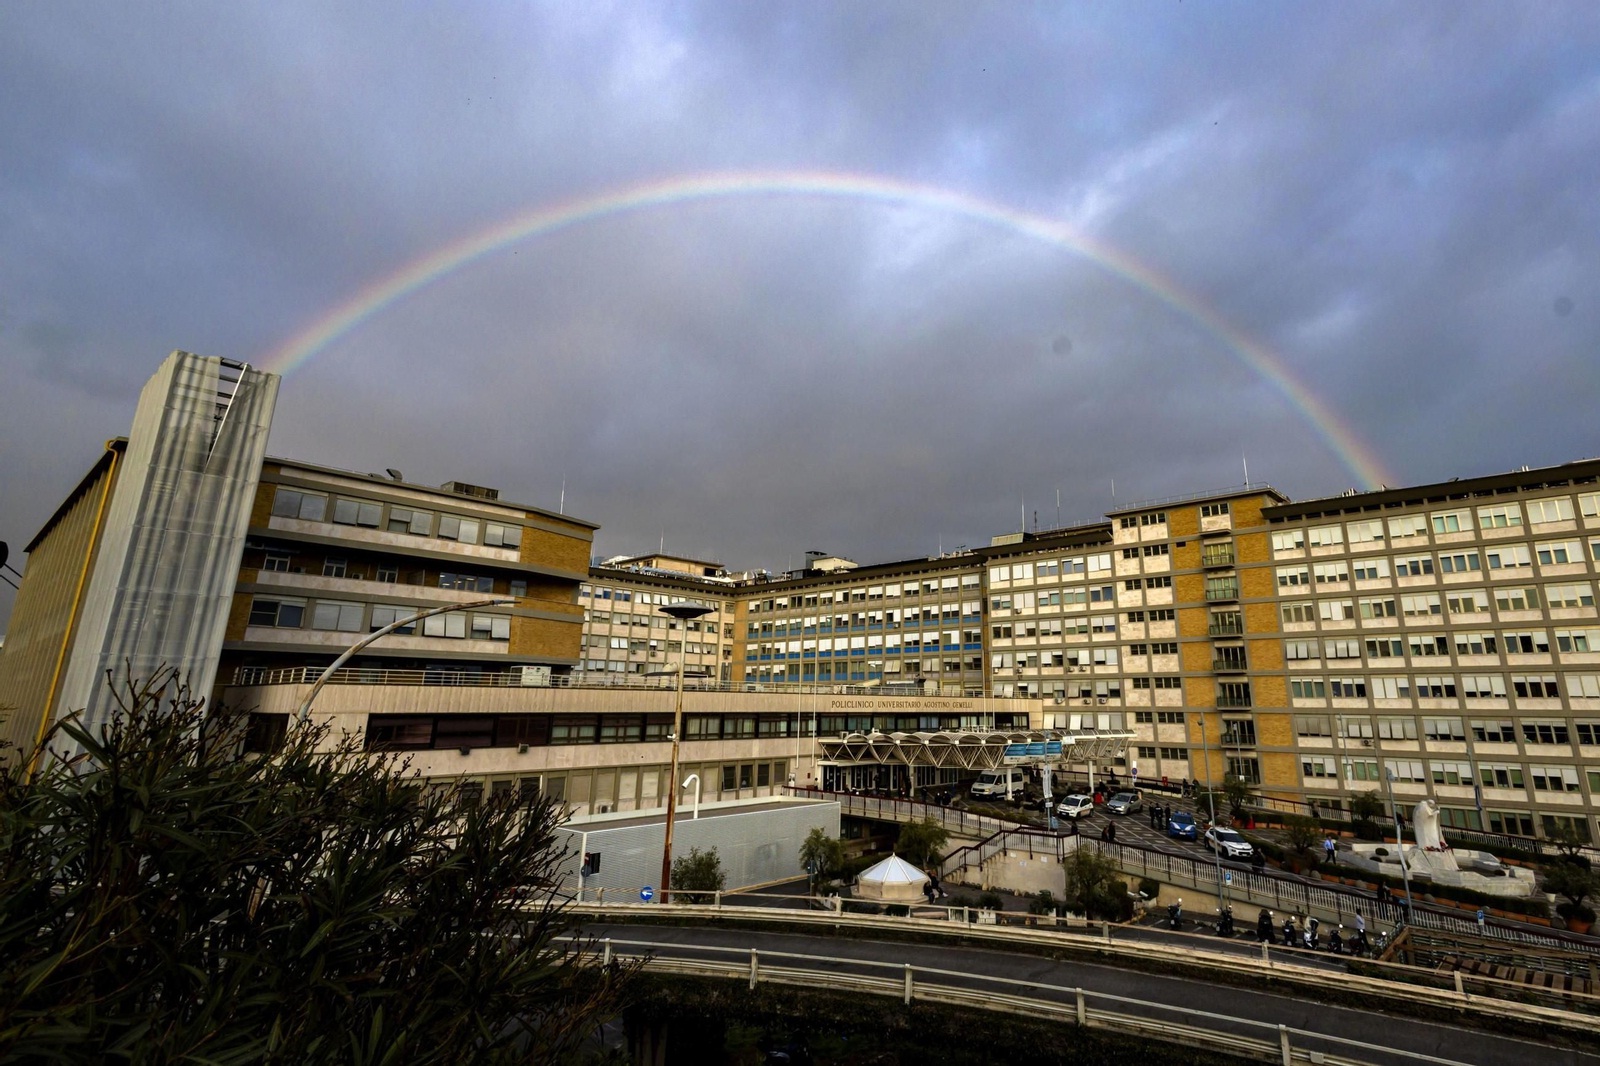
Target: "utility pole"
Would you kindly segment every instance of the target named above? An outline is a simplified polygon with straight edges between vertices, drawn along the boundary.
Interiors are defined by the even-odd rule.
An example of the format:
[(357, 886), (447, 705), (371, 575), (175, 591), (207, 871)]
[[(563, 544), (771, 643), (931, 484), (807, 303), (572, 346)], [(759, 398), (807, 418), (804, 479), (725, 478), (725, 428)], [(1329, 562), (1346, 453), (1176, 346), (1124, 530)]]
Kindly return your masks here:
[(1406, 924), (1411, 924), (1413, 913), (1413, 902), (1409, 878), (1408, 864), (1405, 856), (1402, 827), (1393, 789), (1394, 775), (1392, 769), (1385, 765), (1384, 772), (1391, 809), (1391, 816), (1395, 824), (1396, 836), (1396, 847), (1401, 866), (1406, 900)]

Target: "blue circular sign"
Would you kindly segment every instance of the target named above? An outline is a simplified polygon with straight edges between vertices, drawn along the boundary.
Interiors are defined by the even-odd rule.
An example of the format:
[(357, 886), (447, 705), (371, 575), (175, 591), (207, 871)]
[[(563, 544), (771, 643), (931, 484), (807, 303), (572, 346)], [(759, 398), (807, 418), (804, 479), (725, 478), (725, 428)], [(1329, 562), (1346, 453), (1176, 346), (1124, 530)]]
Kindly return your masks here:
[(642, 901), (649, 902), (653, 899), (654, 893), (652, 886), (645, 886), (641, 888), (639, 895)]

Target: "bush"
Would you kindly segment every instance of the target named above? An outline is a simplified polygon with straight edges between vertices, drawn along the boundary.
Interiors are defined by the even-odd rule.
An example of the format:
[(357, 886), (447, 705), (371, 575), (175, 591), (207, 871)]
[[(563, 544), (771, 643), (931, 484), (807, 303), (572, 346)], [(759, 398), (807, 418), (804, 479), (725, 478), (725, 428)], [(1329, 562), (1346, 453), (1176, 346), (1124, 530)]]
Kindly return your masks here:
[(1139, 882), (1138, 889), (1138, 894), (1147, 899), (1154, 899), (1159, 893), (1161, 887), (1160, 882), (1152, 878), (1146, 877)]
[(554, 942), (571, 925), (557, 896), (566, 856), (556, 835), (565, 813), (547, 798), (523, 806), (510, 794), (467, 805), (446, 791), (421, 787), (403, 760), (365, 754), (358, 739), (334, 739), (324, 726), (293, 724), (272, 758), (236, 758), (247, 719), (189, 698), (173, 672), (144, 683), (118, 683), (119, 714), (91, 730), (70, 716), (47, 733), (38, 774), (28, 774), (29, 752), (0, 769), (0, 1040), (6, 1061), (417, 1063), (491, 1062), (562, 1061), (617, 1007), (622, 983), (577, 965), (582, 955)]
[(1125, 921), (1132, 915), (1132, 902), (1115, 864), (1097, 851), (1086, 847), (1080, 847), (1070, 854), (1063, 864), (1066, 880), (1065, 906), (1074, 912), (1083, 913), (1086, 917)]
[(809, 833), (799, 850), (801, 866), (809, 871), (817, 882), (829, 882), (843, 868), (845, 860), (843, 844), (838, 839), (828, 836), (822, 828), (816, 826)]
[(1030, 898), (1028, 906), (1028, 913), (1036, 915), (1053, 915), (1057, 913), (1060, 905), (1049, 890), (1043, 890)]
[(949, 835), (943, 827), (930, 820), (904, 823), (900, 828), (895, 851), (908, 862), (919, 867), (926, 867), (941, 860), (942, 850), (948, 843)]
[(1003, 899), (996, 893), (990, 891), (980, 894), (978, 901), (978, 908), (986, 910), (999, 911), (1003, 910)]
[(671, 870), (671, 894), (673, 902), (708, 902), (699, 893), (709, 894), (722, 891), (725, 886), (726, 877), (721, 867), (717, 849), (713, 847), (703, 853), (697, 848), (691, 848), (690, 853), (673, 860)]

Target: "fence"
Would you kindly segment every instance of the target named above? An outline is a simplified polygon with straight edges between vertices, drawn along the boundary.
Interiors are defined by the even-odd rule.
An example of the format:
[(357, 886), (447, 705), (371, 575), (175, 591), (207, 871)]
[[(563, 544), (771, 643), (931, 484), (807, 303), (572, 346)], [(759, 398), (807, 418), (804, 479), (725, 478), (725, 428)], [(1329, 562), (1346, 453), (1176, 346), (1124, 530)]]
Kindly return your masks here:
[(789, 790), (798, 798), (820, 799), (839, 802), (842, 814), (887, 821), (932, 821), (952, 834), (968, 838), (982, 838), (1002, 830), (1018, 828), (1015, 823), (926, 802), (805, 787), (795, 787)]
[[(1463, 1061), (1328, 1033), (1071, 986), (964, 971), (850, 957), (731, 947), (605, 938), (591, 962), (609, 966), (614, 958), (636, 957), (656, 972), (745, 980), (752, 990), (761, 982), (863, 993), (899, 999), (908, 1007), (917, 1001), (996, 1011), (1116, 1031), (1146, 1039), (1199, 1047), (1289, 1065), (1297, 1063), (1350, 1064), (1409, 1062), (1462, 1066)], [(684, 955), (721, 956), (717, 958), (691, 958)]]

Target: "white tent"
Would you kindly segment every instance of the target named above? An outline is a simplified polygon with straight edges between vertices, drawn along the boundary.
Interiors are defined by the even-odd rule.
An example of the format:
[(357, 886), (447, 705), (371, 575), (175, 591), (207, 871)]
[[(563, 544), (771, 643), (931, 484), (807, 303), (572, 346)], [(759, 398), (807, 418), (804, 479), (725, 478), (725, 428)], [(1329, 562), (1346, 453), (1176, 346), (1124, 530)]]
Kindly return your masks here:
[(929, 877), (917, 868), (892, 854), (891, 856), (859, 874), (854, 889), (855, 898), (895, 902), (912, 902), (924, 899), (923, 885), (930, 881)]

